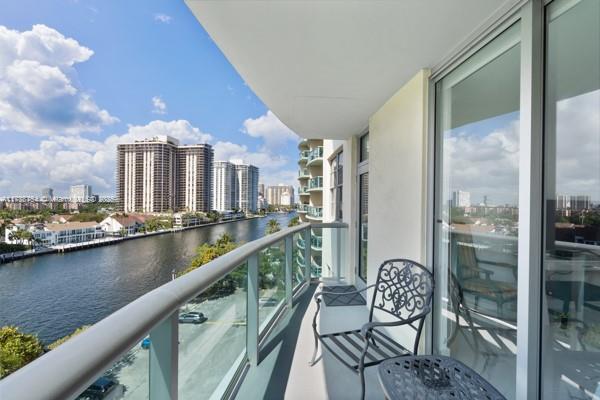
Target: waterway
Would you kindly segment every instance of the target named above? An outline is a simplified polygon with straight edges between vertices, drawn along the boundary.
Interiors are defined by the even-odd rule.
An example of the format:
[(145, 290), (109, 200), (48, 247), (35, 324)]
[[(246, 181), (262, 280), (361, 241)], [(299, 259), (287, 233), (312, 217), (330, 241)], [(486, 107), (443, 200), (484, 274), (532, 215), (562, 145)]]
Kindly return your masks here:
[(37, 334), (42, 341), (47, 344), (73, 331), (78, 327), (95, 323), (144, 294), (169, 281), (173, 270), (178, 271), (184, 269), (193, 258), (197, 247), (206, 242), (212, 243), (223, 233), (227, 232), (238, 242), (247, 242), (263, 237), (268, 219), (275, 218), (284, 228), (294, 214), (272, 214), (268, 217), (239, 221), (126, 241), (119, 244), (60, 254), (51, 254), (0, 265), (0, 326), (16, 325), (24, 332)]

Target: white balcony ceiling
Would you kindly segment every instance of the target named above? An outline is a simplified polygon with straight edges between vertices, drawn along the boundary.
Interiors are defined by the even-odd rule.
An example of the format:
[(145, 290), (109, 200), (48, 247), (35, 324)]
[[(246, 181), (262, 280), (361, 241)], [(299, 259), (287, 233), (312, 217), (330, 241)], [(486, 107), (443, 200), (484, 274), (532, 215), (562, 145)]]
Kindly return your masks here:
[(185, 0), (202, 25), (249, 86), (280, 119), (299, 135), (309, 138), (345, 138), (359, 133), (367, 127), (369, 117), (420, 69), (435, 66), (469, 37), (492, 16), (516, 0), (408, 0), (386, 1), (345, 1)]

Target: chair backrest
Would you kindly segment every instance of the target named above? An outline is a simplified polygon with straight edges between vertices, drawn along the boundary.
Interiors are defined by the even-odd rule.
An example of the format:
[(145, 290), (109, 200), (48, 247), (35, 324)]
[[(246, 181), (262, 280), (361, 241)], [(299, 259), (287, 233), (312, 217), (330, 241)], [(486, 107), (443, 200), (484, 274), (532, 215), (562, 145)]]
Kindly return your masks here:
[(372, 321), (374, 310), (381, 310), (390, 314), (403, 321), (417, 317), (425, 317), (431, 308), (434, 286), (433, 275), (422, 265), (414, 261), (406, 259), (391, 259), (383, 262), (378, 271), (370, 312), (369, 321)]

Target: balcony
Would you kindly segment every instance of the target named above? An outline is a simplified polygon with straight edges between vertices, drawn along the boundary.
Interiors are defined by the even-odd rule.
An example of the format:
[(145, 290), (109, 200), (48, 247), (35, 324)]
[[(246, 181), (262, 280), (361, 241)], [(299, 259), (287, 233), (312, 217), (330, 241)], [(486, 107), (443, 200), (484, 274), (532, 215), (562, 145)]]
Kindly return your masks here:
[(316, 191), (322, 191), (323, 187), (323, 180), (322, 176), (316, 176), (318, 177), (314, 177), (309, 180), (308, 190), (309, 192)]
[(308, 154), (307, 166), (313, 166), (322, 165), (323, 155), (323, 148), (322, 146), (318, 146), (310, 151), (309, 156)]
[(306, 196), (310, 195), (308, 186), (301, 186), (298, 192), (300, 196)]
[(308, 150), (304, 150), (299, 152), (299, 159), (298, 163), (301, 164), (305, 164), (309, 159), (310, 151)]
[(309, 179), (310, 177), (310, 176), (309, 172), (307, 168), (301, 168), (299, 171), (299, 179)]
[[(347, 225), (343, 224), (302, 224), (246, 244), (207, 264), (148, 293), (1, 381), (0, 390), (3, 400), (31, 398), (58, 399), (77, 397), (100, 376), (108, 376), (118, 384), (115, 389), (122, 398), (179, 399), (225, 398), (237, 389), (237, 398), (280, 398), (306, 395), (305, 379), (311, 379), (310, 391), (318, 398), (325, 398), (327, 393), (347, 393), (348, 387), (358, 387), (358, 381), (352, 371), (340, 371), (335, 360), (324, 354), (321, 364), (311, 368), (307, 362), (311, 352), (312, 334), (308, 322), (312, 317), (312, 295), (319, 283), (311, 280), (322, 269), (315, 261), (326, 262), (329, 271), (341, 271), (344, 264)], [(308, 241), (313, 227), (319, 227), (327, 238), (331, 256), (311, 255), (310, 245), (300, 250), (296, 245), (300, 240)], [(342, 322), (337, 315), (322, 313), (323, 328), (338, 329), (353, 321), (352, 312), (359, 318), (365, 317), (366, 307), (358, 306), (346, 311)], [(200, 325), (180, 323), (181, 312), (201, 312), (209, 318)], [(369, 376), (369, 389), (380, 396), (377, 382)], [(339, 275), (322, 278), (329, 282), (345, 281)], [(312, 268), (309, 272), (300, 261), (311, 260)], [(298, 351), (293, 350), (298, 341)], [(300, 380), (286, 379), (293, 376)]]
[(322, 214), (322, 207), (308, 206), (307, 209), (307, 218), (311, 219), (312, 220), (321, 220), (323, 215)]
[(308, 151), (309, 147), (309, 140), (307, 139), (303, 139), (299, 142), (298, 147), (300, 150), (307, 149)]
[(297, 210), (298, 213), (304, 214), (308, 212), (308, 204), (299, 204)]

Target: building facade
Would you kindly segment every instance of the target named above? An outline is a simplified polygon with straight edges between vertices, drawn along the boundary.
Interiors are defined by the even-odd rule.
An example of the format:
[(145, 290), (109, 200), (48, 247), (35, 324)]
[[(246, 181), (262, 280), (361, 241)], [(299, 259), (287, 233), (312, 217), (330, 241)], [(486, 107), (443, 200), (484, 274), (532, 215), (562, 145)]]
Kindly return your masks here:
[(80, 185), (74, 185), (70, 187), (70, 201), (73, 202), (78, 203), (92, 201), (92, 187), (89, 185), (82, 184)]
[(258, 168), (252, 165), (242, 164), (235, 164), (235, 173), (237, 181), (237, 185), (239, 204), (239, 210), (246, 213), (255, 213), (258, 209), (258, 192), (259, 170)]
[(212, 209), (212, 194), (213, 186), (212, 182), (213, 176), (213, 150), (211, 146), (207, 144), (193, 145), (179, 146), (177, 149), (177, 209), (192, 212), (200, 211), (207, 212)]
[(276, 206), (290, 206), (294, 204), (294, 187), (290, 185), (285, 185), (281, 184), (277, 186), (268, 186), (266, 189), (266, 200), (268, 204)]
[(226, 161), (215, 161), (213, 165), (213, 206), (215, 210), (221, 212), (233, 210), (239, 208), (238, 201), (237, 179), (234, 164)]
[(186, 146), (180, 146), (178, 140), (168, 136), (157, 136), (127, 144), (120, 144), (117, 148), (117, 197), (120, 209), (126, 212), (164, 212), (169, 210), (204, 211), (210, 211), (212, 198), (211, 192), (213, 150), (210, 145), (205, 144)]
[(257, 167), (239, 162), (215, 161), (213, 169), (213, 201), (215, 210), (221, 212), (236, 210), (253, 213), (258, 210), (258, 189), (259, 171)]
[(52, 201), (54, 198), (54, 192), (52, 188), (43, 188), (42, 191), (42, 200), (45, 201)]
[[(299, 170), (298, 207), (297, 211), (301, 222), (319, 222), (323, 221), (323, 153), (323, 140), (319, 139), (302, 139), (298, 145), (299, 153)], [(311, 231), (311, 243), (304, 243), (304, 239), (299, 239), (298, 246), (301, 250), (305, 246), (309, 245), (311, 248), (311, 260), (307, 261), (311, 263), (311, 275), (316, 276), (322, 276), (322, 229), (314, 227)], [(304, 260), (303, 253), (299, 251), (297, 260), (300, 265), (304, 267), (306, 260)]]

